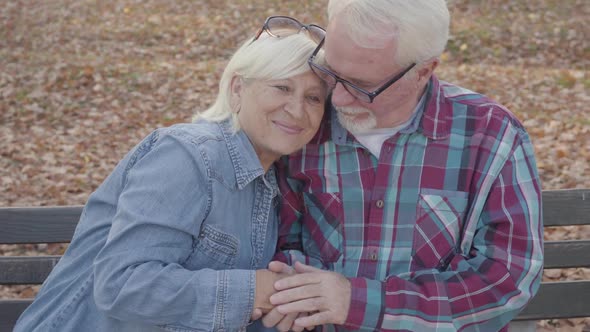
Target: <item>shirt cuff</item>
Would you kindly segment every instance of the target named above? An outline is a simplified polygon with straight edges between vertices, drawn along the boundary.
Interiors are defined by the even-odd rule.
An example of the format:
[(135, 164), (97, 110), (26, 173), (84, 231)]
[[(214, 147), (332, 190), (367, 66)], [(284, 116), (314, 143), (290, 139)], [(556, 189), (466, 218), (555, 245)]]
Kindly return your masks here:
[(383, 283), (379, 281), (363, 278), (349, 278), (351, 285), (351, 300), (348, 315), (343, 327), (349, 330), (357, 330), (362, 329), (377, 330), (381, 323), (382, 311), (384, 296), (384, 290)]
[(236, 331), (248, 325), (250, 320), (254, 304), (256, 281), (255, 270), (220, 270), (218, 274), (217, 308), (215, 310), (215, 321), (214, 326), (215, 330), (223, 330)]

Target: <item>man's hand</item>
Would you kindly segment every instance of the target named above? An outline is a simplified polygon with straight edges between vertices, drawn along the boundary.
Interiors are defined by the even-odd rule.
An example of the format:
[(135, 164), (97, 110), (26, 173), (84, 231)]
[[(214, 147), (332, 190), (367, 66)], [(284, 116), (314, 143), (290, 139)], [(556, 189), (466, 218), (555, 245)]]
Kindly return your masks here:
[(309, 327), (325, 324), (344, 324), (348, 315), (351, 298), (351, 286), (349, 280), (339, 273), (322, 270), (296, 262), (295, 270), (298, 274), (286, 277), (275, 282), (274, 286), (277, 292), (270, 297), (270, 301), (280, 313), (287, 314), (305, 312), (316, 312), (313, 314), (297, 318), (294, 322), (296, 326)]
[[(300, 326), (294, 326), (293, 324), (295, 320), (300, 314), (298, 313), (291, 313), (286, 315), (279, 312), (275, 307), (268, 313), (263, 317), (262, 321), (264, 326), (269, 328), (274, 326), (278, 331), (283, 332), (291, 331), (298, 332), (302, 331), (304, 328)], [(269, 270), (278, 273), (288, 274), (290, 275), (296, 273), (294, 269), (290, 266), (284, 263), (278, 261), (274, 261), (269, 264)]]

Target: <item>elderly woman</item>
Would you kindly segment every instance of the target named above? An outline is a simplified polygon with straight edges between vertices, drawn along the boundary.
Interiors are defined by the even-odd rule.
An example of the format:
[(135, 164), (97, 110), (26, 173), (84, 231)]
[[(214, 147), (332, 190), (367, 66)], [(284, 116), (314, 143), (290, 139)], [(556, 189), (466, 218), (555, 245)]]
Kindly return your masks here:
[(270, 17), (255, 37), (245, 42), (231, 58), (222, 76), (216, 101), (211, 108), (197, 115), (195, 122), (156, 130), (129, 152), (102, 184), (89, 198), (70, 246), (42, 287), (34, 302), (19, 319), (15, 331), (233, 331), (244, 330), (253, 314), (269, 308), (268, 298), (272, 292), (272, 282), (281, 276), (265, 269), (274, 252), (277, 239), (276, 207), (279, 199), (273, 164), (278, 158), (302, 148), (316, 133), (324, 114), (324, 103), (328, 92), (325, 85), (310, 70), (307, 62), (324, 30), (314, 25), (303, 25), (290, 17)]

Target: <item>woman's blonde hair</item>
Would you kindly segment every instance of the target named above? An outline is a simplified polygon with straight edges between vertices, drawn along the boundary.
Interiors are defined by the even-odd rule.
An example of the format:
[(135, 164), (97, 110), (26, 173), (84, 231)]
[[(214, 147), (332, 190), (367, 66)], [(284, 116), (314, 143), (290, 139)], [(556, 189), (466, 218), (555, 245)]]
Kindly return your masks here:
[[(306, 33), (301, 32), (279, 38), (263, 33), (255, 42), (250, 38), (244, 42), (240, 48), (234, 53), (224, 70), (219, 83), (219, 90), (216, 100), (212, 106), (206, 110), (195, 115), (192, 120), (204, 119), (214, 122), (223, 121), (231, 117), (234, 131), (238, 131), (240, 127), (237, 118), (237, 113), (232, 110), (231, 99), (231, 83), (233, 78), (237, 76), (251, 80), (272, 80), (289, 78), (311, 70), (307, 61), (318, 44), (311, 40)], [(323, 62), (323, 53), (321, 50), (318, 55), (318, 61)]]

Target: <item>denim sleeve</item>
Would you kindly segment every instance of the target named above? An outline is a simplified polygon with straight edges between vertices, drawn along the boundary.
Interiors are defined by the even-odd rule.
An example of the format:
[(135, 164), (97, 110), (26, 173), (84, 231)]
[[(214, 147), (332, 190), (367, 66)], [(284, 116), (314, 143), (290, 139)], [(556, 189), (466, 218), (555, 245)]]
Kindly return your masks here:
[(237, 330), (247, 325), (252, 310), (255, 288), (255, 272), (247, 270), (221, 270), (204, 269), (193, 271), (184, 268), (183, 264), (193, 253), (194, 240), (208, 211), (211, 196), (205, 158), (199, 154), (197, 145), (182, 138), (169, 135), (158, 136), (157, 131), (150, 140), (146, 140), (129, 160), (127, 167), (123, 190), (120, 194), (117, 209), (107, 241), (94, 263), (94, 294), (96, 305), (108, 315), (117, 319), (165, 326), (167, 330)]

